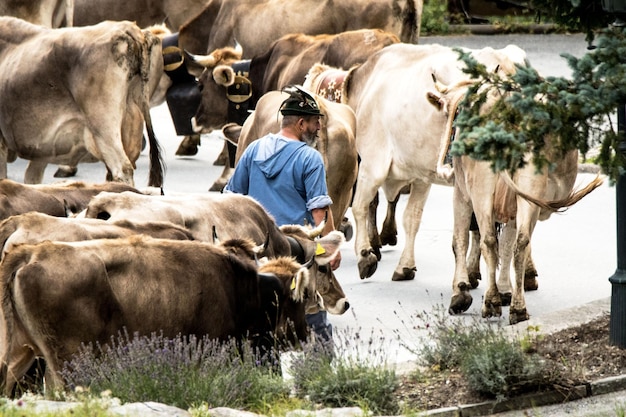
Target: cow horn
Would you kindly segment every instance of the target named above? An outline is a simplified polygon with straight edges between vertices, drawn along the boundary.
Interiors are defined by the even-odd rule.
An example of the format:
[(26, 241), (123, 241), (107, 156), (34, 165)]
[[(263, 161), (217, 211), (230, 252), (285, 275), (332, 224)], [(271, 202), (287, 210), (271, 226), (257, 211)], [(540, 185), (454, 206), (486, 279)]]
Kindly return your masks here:
[(435, 83), (435, 88), (441, 93), (446, 93), (448, 90), (448, 86), (447, 86), (442, 83), (438, 81), (434, 73), (431, 73), (432, 78), (434, 83)]
[(312, 256), (306, 263), (302, 265), (303, 268), (307, 268), (307, 269), (313, 265), (315, 258), (315, 256)]
[(308, 237), (312, 239), (317, 237), (321, 235), (325, 227), (326, 223), (326, 219), (324, 219), (316, 228), (310, 229), (307, 233)]
[(191, 58), (193, 62), (201, 66), (206, 68), (213, 67), (215, 66), (217, 62), (216, 58), (212, 54), (206, 55), (196, 55), (191, 53), (187, 51), (185, 51), (187, 55)]
[(216, 226), (214, 225), (212, 225), (212, 236), (214, 245), (219, 243), (219, 239), (216, 232)]

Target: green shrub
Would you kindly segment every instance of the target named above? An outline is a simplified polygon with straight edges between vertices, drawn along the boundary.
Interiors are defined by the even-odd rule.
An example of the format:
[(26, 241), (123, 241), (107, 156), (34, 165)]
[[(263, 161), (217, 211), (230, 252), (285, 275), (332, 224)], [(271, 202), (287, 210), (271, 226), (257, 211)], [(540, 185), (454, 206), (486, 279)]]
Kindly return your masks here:
[(450, 26), (448, 20), (448, 1), (430, 0), (425, 0), (422, 13), (421, 24), (421, 34), (426, 36), (430, 35), (445, 34), (450, 32)]
[(431, 312), (418, 313), (414, 317), (419, 323), (412, 328), (425, 332), (420, 343), (416, 346), (405, 346), (418, 356), (420, 363), (435, 371), (458, 370), (468, 382), (470, 388), (479, 393), (493, 397), (507, 396), (544, 387), (558, 380), (559, 373), (554, 365), (550, 365), (531, 351), (532, 340), (540, 336), (530, 334), (519, 340), (513, 339), (506, 333), (501, 320), (487, 320), (476, 317), (471, 318), (450, 316), (442, 305), (436, 305)]
[(265, 367), (258, 366), (258, 358), (246, 346), (241, 352), (234, 342), (220, 343), (206, 339), (199, 340), (192, 336), (170, 339), (154, 334), (149, 337), (130, 337), (125, 333), (105, 346), (85, 346), (65, 367), (62, 373), (67, 385), (88, 387), (93, 393), (109, 390), (123, 402), (156, 401), (182, 408), (186, 408), (204, 403), (215, 406), (261, 410), (265, 403), (288, 396), (288, 387), (280, 376)]
[[(292, 368), (295, 392), (298, 396), (308, 398), (312, 402), (329, 407), (345, 407), (356, 406), (380, 415), (394, 415), (399, 409), (399, 405), (394, 395), (398, 382), (395, 371), (387, 367), (385, 342), (383, 337), (376, 337), (372, 334), (363, 344), (359, 332), (346, 331), (335, 334), (333, 352), (329, 354), (329, 349), (321, 348), (319, 344), (311, 343), (304, 346), (302, 355), (295, 359)], [(365, 352), (363, 346), (368, 346)]]

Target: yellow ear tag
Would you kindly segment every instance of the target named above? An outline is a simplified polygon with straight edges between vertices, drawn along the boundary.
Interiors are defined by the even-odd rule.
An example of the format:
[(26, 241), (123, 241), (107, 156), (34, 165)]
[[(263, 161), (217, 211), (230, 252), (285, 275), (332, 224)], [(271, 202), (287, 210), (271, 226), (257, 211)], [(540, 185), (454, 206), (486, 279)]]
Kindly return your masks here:
[(290, 286), (290, 290), (292, 290), (292, 291), (296, 289), (296, 282), (295, 278), (296, 277), (292, 278), (292, 281)]
[(325, 249), (320, 245), (322, 244), (317, 243), (316, 251), (315, 254), (316, 256), (325, 254), (326, 253)]

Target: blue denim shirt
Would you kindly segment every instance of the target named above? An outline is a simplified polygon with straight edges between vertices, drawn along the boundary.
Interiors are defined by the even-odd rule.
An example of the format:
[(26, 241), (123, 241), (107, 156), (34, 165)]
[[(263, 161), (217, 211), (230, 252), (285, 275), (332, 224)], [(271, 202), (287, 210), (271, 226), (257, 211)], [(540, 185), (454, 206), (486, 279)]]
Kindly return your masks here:
[(269, 134), (249, 144), (239, 161), (231, 178), (225, 188), (225, 192), (233, 192), (248, 195), (260, 202), (263, 206), (275, 219), (278, 225), (291, 224), (304, 224), (305, 220), (310, 224), (315, 224), (310, 210), (329, 206), (333, 203), (328, 195), (325, 169), (322, 156), (318, 151), (302, 142), (291, 140), (277, 134)]

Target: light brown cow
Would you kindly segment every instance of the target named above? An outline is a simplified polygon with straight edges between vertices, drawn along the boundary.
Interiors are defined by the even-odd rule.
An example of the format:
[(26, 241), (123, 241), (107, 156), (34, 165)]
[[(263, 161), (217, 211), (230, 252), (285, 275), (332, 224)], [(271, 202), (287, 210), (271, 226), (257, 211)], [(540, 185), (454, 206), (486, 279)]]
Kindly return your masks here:
[(340, 2), (331, 0), (301, 0), (297, 2), (287, 2), (279, 0), (209, 0), (203, 10), (179, 29), (180, 43), (186, 50), (208, 52), (225, 47), (234, 46), (236, 42), (242, 45), (246, 59), (263, 54), (272, 42), (287, 34), (300, 33), (309, 35), (332, 34), (361, 29), (380, 29), (395, 34), (402, 42), (417, 43), (419, 37), (423, 0), (344, 0)]
[[(352, 189), (356, 178), (358, 167), (358, 157), (355, 144), (356, 120), (353, 110), (346, 105), (329, 101), (319, 96), (314, 96), (324, 117), (320, 119), (321, 125), (315, 147), (323, 157), (327, 175), (327, 183), (328, 193), (333, 202), (331, 207), (333, 218), (336, 219), (335, 229), (346, 233), (341, 221), (344, 217), (352, 199)], [(277, 112), (281, 104), (289, 95), (278, 91), (271, 91), (264, 95), (257, 104), (256, 109), (245, 122), (238, 137), (236, 161), (251, 142), (256, 140), (268, 133), (280, 131), (280, 123), (282, 116)], [(228, 136), (232, 135), (233, 127), (229, 126), (223, 133)]]
[(21, 0), (3, 0), (0, 4), (0, 16), (11, 16), (19, 18), (35, 24), (50, 28), (56, 27), (60, 27), (62, 22), (66, 22), (65, 26), (72, 27), (74, 8), (74, 0), (31, 0), (27, 1)]
[[(106, 164), (109, 180), (120, 181), (132, 185), (135, 163), (141, 150), (144, 122), (148, 133), (151, 165), (149, 185), (161, 186), (163, 173), (158, 144), (153, 132), (148, 105), (149, 95), (148, 75), (152, 68), (162, 68), (160, 41), (148, 32), (144, 32), (131, 22), (105, 22), (99, 25), (80, 28), (48, 29), (15, 18), (1, 17), (0, 22), (0, 38), (3, 42), (0, 51), (0, 63), (8, 63), (0, 75), (0, 178), (6, 178), (8, 154), (10, 150), (30, 162), (25, 175), (25, 183), (40, 183), (47, 163), (72, 165), (95, 158)], [(58, 57), (63, 57), (63, 65), (59, 64)]]
[[(391, 280), (402, 280), (413, 279), (416, 271), (414, 241), (421, 219), (421, 214), (432, 183), (452, 185), (450, 179), (437, 173), (437, 163), (443, 147), (447, 146), (446, 129), (448, 108), (437, 109), (430, 102), (431, 92), (437, 92), (432, 74), (447, 83), (469, 78), (462, 70), (462, 64), (458, 59), (458, 54), (449, 48), (438, 45), (419, 45), (398, 44), (388, 46), (370, 57), (365, 63), (350, 70), (343, 84), (342, 100), (356, 111), (357, 119), (357, 149), (361, 158), (356, 190), (352, 208), (356, 224), (355, 250), (358, 258), (358, 267), (361, 278), (367, 278), (375, 272), (378, 258), (370, 239), (370, 224), (369, 207), (381, 187), (389, 201), (393, 201), (403, 187), (410, 185), (409, 199), (403, 220), (406, 235), (405, 246)], [(485, 48), (484, 55), (493, 54), (502, 58), (502, 66), (514, 71), (514, 63), (507, 58), (507, 53)], [(484, 54), (473, 50), (473, 54)]]
[(214, 229), (219, 239), (250, 238), (258, 245), (266, 245), (264, 255), (272, 258), (280, 256), (294, 256), (302, 263), (314, 257), (318, 243), (325, 248), (324, 253), (316, 256), (310, 268), (311, 273), (315, 278), (327, 311), (332, 314), (343, 314), (349, 307), (349, 302), (334, 274), (327, 265), (336, 255), (345, 239), (342, 233), (335, 231), (314, 241), (313, 238), (320, 235), (324, 227), (323, 223), (315, 229), (309, 230), (302, 226), (282, 226), (278, 228), (273, 218), (253, 199), (245, 195), (212, 193), (200, 194), (179, 194), (168, 196), (151, 196), (132, 193), (101, 193), (92, 199), (83, 215), (88, 218), (98, 218), (111, 221), (117, 220), (146, 221), (166, 221), (183, 226), (192, 232), (195, 239), (212, 242), (214, 238)]
[[(453, 292), (449, 310), (452, 315), (466, 311), (473, 301), (469, 291), (469, 281), (466, 263), (470, 218), (474, 212), (480, 232), (480, 248), (488, 269), (488, 285), (483, 298), (482, 317), (501, 317), (501, 307), (509, 302), (502, 299), (511, 295), (509, 317), (509, 322), (513, 324), (529, 319), (523, 291), (530, 286), (527, 268), (532, 267), (531, 254), (531, 239), (537, 220), (547, 220), (553, 212), (574, 204), (602, 184), (602, 179), (598, 176), (586, 186), (578, 190), (573, 190), (578, 170), (578, 151), (574, 150), (563, 154), (558, 153), (551, 145), (554, 137), (546, 137), (545, 155), (553, 169), (545, 167), (539, 172), (528, 156), (528, 164), (511, 175), (507, 172), (495, 173), (488, 162), (475, 160), (466, 156), (453, 158), (454, 179), (454, 220), (453, 251), (456, 263), (453, 285)], [(456, 106), (453, 99), (455, 86), (448, 86), (439, 96), (439, 103), (446, 103), (452, 113), (456, 113)], [(492, 90), (481, 110), (486, 112), (502, 94)], [(512, 260), (515, 273), (515, 285), (511, 286), (509, 271)], [(505, 225), (498, 245), (496, 222)], [(496, 271), (499, 261), (502, 265), (500, 275), (496, 280)]]
[(17, 245), (24, 244), (35, 244), (46, 240), (55, 241), (77, 241), (110, 238), (120, 238), (138, 234), (144, 234), (155, 238), (179, 240), (194, 240), (192, 234), (186, 228), (167, 222), (133, 222), (126, 220), (111, 222), (98, 219), (56, 217), (38, 212), (31, 212), (23, 214), (12, 216), (0, 223), (0, 260)]
[(305, 294), (315, 294), (315, 282), (309, 278), (307, 269), (291, 259), (280, 258), (268, 261), (259, 275), (250, 241), (227, 241), (219, 246), (203, 242), (154, 239), (143, 235), (128, 238), (92, 240), (80, 242), (43, 242), (36, 245), (22, 245), (9, 252), (0, 266), (0, 279), (3, 296), (2, 311), (4, 328), (1, 336), (6, 344), (1, 352), (0, 383), (5, 394), (10, 395), (15, 382), (22, 377), (36, 356), (43, 357), (46, 363), (46, 382), (52, 390), (63, 387), (61, 368), (84, 343), (106, 344), (121, 331), (145, 336), (157, 331), (170, 338), (183, 334), (222, 340), (251, 338), (254, 347), (269, 353), (283, 341), (275, 339), (275, 335), (285, 335), (287, 344), (307, 340), (309, 333), (305, 319)]
[[(145, 27), (156, 24), (164, 24), (174, 32), (178, 31), (179, 27), (202, 10), (207, 0), (144, 0), (140, 1), (108, 0), (74, 0), (74, 25), (79, 26), (94, 25), (106, 20), (113, 20), (117, 21), (126, 20), (134, 21), (139, 27)], [(205, 53), (206, 49), (190, 52)]]
[(30, 211), (35, 211), (59, 217), (65, 217), (69, 214), (75, 214), (85, 209), (92, 197), (104, 191), (111, 192), (119, 192), (126, 191), (140, 193), (140, 191), (126, 184), (115, 182), (108, 182), (97, 184), (86, 183), (81, 181), (76, 181), (47, 184), (23, 184), (7, 179), (0, 179), (0, 221), (12, 216), (26, 213)]

